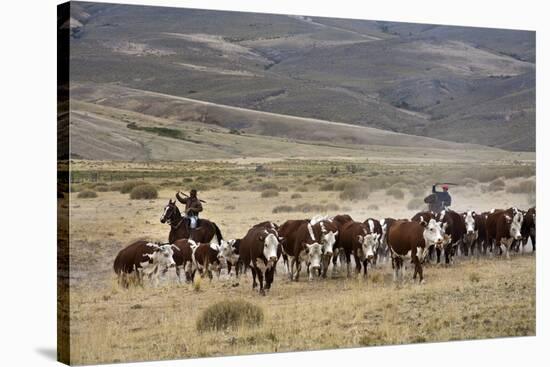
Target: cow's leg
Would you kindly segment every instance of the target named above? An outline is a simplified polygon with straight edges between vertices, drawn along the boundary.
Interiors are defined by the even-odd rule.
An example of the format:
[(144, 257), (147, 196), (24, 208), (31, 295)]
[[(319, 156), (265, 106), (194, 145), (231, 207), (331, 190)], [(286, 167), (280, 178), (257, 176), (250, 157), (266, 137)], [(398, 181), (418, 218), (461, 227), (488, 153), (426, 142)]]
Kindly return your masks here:
[(365, 259), (363, 262), (363, 268), (364, 274), (364, 278), (367, 279), (367, 268), (368, 260)]
[[(258, 284), (257, 285), (256, 276), (256, 271), (254, 266), (252, 266), (250, 267), (253, 279), (253, 281), (252, 288), (255, 289)], [(259, 276), (258, 277), (259, 279)]]
[(296, 264), (295, 262), (295, 258), (294, 256), (290, 256), (289, 255), (288, 260), (290, 263), (289, 280), (292, 281), (293, 281), (294, 277), (294, 269)]
[(297, 282), (299, 281), (299, 278), (301, 270), (301, 264), (302, 262), (300, 258), (298, 257), (296, 257), (295, 260), (296, 271), (294, 280)]
[(532, 234), (530, 235), (532, 246), (532, 251), (535, 252), (536, 250), (536, 236)]
[(362, 261), (356, 252), (354, 253), (355, 267), (355, 276), (360, 278), (361, 272)]
[(181, 266), (176, 266), (175, 270), (176, 272), (177, 280), (178, 278), (178, 283), (180, 284), (182, 283), (181, 276), (181, 270), (183, 267), (183, 265), (179, 265)]
[(394, 282), (397, 282), (398, 272), (397, 263), (396, 265), (397, 260), (396, 258), (392, 256), (391, 262), (392, 261), (393, 274), (393, 278)]
[(440, 262), (441, 254), (441, 250), (440, 248), (436, 248), (436, 252), (437, 262), (438, 265)]
[(264, 283), (263, 284), (264, 278), (264, 274), (261, 269), (256, 268), (258, 279), (260, 285), (259, 294), (263, 296), (265, 296)]
[(419, 277), (419, 282), (421, 285), (424, 281), (423, 274), (423, 270), (422, 265), (419, 260), (420, 259), (416, 259), (415, 262), (415, 274), (418, 273)]
[(504, 247), (506, 252), (506, 258), (509, 259), (510, 259), (510, 249), (514, 241), (513, 239), (507, 239), (509, 240), (501, 239), (501, 244), (505, 246)]

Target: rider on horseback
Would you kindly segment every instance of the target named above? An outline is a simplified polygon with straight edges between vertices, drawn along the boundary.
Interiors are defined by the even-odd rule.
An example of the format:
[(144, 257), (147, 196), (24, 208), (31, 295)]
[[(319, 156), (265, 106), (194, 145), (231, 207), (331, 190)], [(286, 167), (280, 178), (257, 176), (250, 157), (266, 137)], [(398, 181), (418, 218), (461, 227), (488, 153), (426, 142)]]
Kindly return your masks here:
[(185, 204), (185, 215), (189, 218), (190, 222), (190, 229), (196, 229), (198, 222), (198, 215), (203, 209), (200, 198), (198, 199), (196, 190), (192, 189), (190, 192), (188, 197), (184, 198), (179, 195), (179, 193), (176, 194), (176, 198), (183, 204)]

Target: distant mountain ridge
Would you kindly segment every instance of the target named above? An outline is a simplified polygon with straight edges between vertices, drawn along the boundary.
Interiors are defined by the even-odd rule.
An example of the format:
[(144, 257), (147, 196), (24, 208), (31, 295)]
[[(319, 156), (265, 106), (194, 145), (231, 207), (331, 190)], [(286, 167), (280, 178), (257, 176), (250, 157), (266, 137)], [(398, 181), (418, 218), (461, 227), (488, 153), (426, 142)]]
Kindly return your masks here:
[(535, 151), (535, 61), (535, 32), (312, 17), (73, 2), (71, 9), (71, 76), (75, 82), (113, 83), (132, 88), (249, 109), (346, 123), (464, 143), (479, 144), (511, 150)]

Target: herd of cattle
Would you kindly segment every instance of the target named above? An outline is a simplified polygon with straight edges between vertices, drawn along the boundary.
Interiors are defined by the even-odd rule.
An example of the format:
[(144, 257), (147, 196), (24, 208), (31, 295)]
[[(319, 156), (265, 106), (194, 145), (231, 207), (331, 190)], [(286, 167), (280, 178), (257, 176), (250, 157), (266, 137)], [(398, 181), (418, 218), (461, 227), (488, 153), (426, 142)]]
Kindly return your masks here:
[(186, 282), (193, 282), (197, 272), (212, 279), (213, 271), (219, 275), (223, 266), (231, 276), (233, 270), (237, 278), (245, 270), (250, 268), (253, 279), (253, 289), (259, 285), (259, 292), (263, 295), (272, 285), (277, 264), (281, 257), (290, 280), (298, 281), (303, 263), (311, 280), (315, 277), (326, 277), (331, 262), (334, 270), (346, 267), (347, 277), (351, 276), (351, 258), (353, 254), (357, 274), (367, 275), (367, 268), (391, 259), (395, 280), (401, 279), (404, 261), (410, 261), (414, 267), (413, 279), (423, 280), (423, 263), (434, 261), (440, 262), (442, 254), (446, 263), (452, 263), (454, 256), (460, 252), (463, 256), (480, 256), (489, 254), (509, 256), (510, 251), (522, 251), (530, 238), (533, 252), (536, 248), (535, 206), (526, 211), (515, 208), (479, 213), (472, 211), (460, 213), (447, 209), (439, 213), (419, 212), (410, 219), (385, 218), (380, 220), (369, 218), (362, 222), (355, 221), (348, 215), (307, 219), (289, 220), (280, 225), (267, 221), (255, 225), (240, 239), (224, 240), (219, 229), (215, 223), (202, 218), (198, 228), (191, 230), (187, 219), (180, 214), (175, 202), (170, 201), (163, 211), (161, 222), (170, 224), (169, 243), (163, 244), (143, 240), (133, 243), (120, 251), (114, 262), (114, 268), (122, 285), (128, 286), (128, 275), (135, 275), (140, 283), (145, 275), (155, 282), (171, 268), (175, 268), (178, 281), (182, 280), (182, 270)]

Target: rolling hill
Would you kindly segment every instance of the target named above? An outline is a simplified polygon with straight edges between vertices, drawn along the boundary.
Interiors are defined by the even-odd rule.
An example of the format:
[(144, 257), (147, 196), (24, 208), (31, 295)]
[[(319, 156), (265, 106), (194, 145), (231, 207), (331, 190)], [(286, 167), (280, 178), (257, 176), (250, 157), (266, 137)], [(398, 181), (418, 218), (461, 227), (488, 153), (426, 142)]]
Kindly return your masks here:
[[(153, 93), (284, 115), (338, 122), (454, 142), (478, 144), (512, 150), (535, 151), (535, 32), (311, 17), (75, 2), (71, 9), (71, 79), (81, 85), (113, 85), (146, 92), (151, 111), (158, 96)], [(246, 133), (282, 138), (276, 129), (265, 125), (258, 131), (247, 125), (247, 121), (217, 118), (224, 127), (244, 129)], [(187, 112), (181, 105), (177, 111), (181, 121)], [(351, 133), (349, 140), (354, 143), (355, 136)]]

